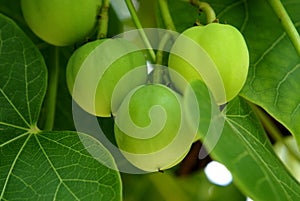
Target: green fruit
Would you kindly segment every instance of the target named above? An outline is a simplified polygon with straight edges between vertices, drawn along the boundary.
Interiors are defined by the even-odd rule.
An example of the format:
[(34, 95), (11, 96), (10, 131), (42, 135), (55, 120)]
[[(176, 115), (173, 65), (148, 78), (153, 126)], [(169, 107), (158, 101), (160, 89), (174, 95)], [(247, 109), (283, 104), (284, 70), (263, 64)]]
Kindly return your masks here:
[(132, 164), (141, 169), (147, 171), (155, 171), (167, 169), (177, 164), (182, 160), (189, 150), (195, 136), (195, 133), (191, 133), (187, 125), (185, 113), (182, 106), (182, 97), (171, 89), (163, 85), (157, 84), (151, 84), (138, 87), (131, 91), (125, 98), (116, 114), (114, 131), (117, 144), (123, 154)]
[(105, 39), (93, 41), (82, 46), (73, 53), (67, 65), (66, 74), (68, 88), (75, 102), (86, 111), (94, 115), (104, 117), (110, 117), (117, 109), (128, 92), (137, 86), (146, 83), (147, 75), (146, 61), (143, 54), (137, 47), (127, 40), (120, 38), (114, 39)]
[[(218, 104), (223, 104), (233, 99), (241, 90), (246, 80), (249, 66), (249, 55), (246, 43), (241, 33), (234, 27), (230, 25), (212, 23), (205, 26), (199, 26), (190, 28), (184, 31), (176, 40), (171, 50), (171, 53), (169, 57), (169, 67), (173, 69), (183, 76), (188, 82), (195, 80), (203, 80), (212, 92)], [(175, 88), (183, 93), (185, 85), (177, 81), (171, 73), (171, 77)], [(197, 69), (200, 69), (201, 75), (199, 74)]]
[(101, 4), (101, 0), (21, 0), (21, 6), (22, 10), (25, 20), (34, 33), (42, 39), (47, 42), (53, 45), (60, 46), (65, 46), (70, 45), (83, 39), (88, 36), (94, 31), (97, 21), (97, 17)]

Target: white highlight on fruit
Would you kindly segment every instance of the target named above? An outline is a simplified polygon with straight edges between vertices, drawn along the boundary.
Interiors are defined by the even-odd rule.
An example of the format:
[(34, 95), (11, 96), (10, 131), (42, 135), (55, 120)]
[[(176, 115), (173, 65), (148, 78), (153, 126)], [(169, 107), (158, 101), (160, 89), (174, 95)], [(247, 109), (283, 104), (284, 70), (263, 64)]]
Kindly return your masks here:
[(230, 184), (232, 181), (232, 176), (228, 169), (222, 164), (218, 162), (214, 161), (212, 161), (205, 167), (204, 171), (208, 179), (214, 184), (222, 186), (226, 186)]

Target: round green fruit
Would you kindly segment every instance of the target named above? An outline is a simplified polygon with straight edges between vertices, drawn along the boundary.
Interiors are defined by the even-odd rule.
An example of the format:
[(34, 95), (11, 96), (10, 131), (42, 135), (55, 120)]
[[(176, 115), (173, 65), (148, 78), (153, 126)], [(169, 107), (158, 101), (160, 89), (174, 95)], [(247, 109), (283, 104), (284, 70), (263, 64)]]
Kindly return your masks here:
[(150, 84), (134, 88), (125, 98), (116, 114), (114, 131), (117, 144), (123, 154), (132, 164), (141, 169), (149, 172), (162, 170), (170, 168), (176, 165), (182, 160), (189, 150), (196, 133), (190, 132), (186, 119), (186, 115), (182, 105), (182, 97), (171, 89), (161, 84)]
[(24, 18), (27, 23), (34, 33), (42, 39), (47, 42), (53, 45), (60, 46), (65, 46), (70, 45), (83, 39), (91, 34), (94, 30), (97, 22), (97, 18), (101, 4), (101, 0), (21, 0), (21, 6)]
[[(177, 38), (171, 50), (169, 58), (169, 67), (173, 69), (183, 76), (188, 83), (194, 80), (202, 80), (207, 84), (218, 104), (223, 104), (233, 99), (241, 90), (246, 80), (249, 66), (249, 52), (245, 41), (241, 33), (234, 27), (230, 25), (216, 23), (212, 23), (205, 26), (198, 26), (187, 29)], [(183, 93), (185, 85), (177, 81), (177, 79), (170, 73), (175, 88)]]
[(75, 102), (87, 112), (94, 115), (104, 117), (110, 117), (117, 109), (128, 92), (138, 86), (146, 83), (147, 77), (147, 72), (146, 63), (144, 55), (140, 49), (130, 42), (121, 38), (114, 39), (107, 39), (97, 40), (86, 44), (77, 49), (73, 54), (70, 59), (67, 66), (66, 73), (67, 86)]

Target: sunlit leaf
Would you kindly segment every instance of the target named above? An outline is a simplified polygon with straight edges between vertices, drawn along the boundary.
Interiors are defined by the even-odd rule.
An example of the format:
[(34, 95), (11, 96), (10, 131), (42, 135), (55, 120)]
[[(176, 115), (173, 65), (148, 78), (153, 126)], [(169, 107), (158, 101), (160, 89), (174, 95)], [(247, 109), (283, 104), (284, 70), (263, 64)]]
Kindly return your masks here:
[[(0, 14), (0, 120), (0, 200), (121, 200), (121, 186), (119, 173), (115, 170), (108, 168), (107, 166), (115, 168), (114, 160), (108, 151), (95, 139), (87, 135), (69, 131), (61, 132), (43, 132), (36, 126), (47, 85), (47, 72), (43, 57), (35, 46), (12, 20)], [(96, 151), (99, 155), (91, 154), (91, 150)]]

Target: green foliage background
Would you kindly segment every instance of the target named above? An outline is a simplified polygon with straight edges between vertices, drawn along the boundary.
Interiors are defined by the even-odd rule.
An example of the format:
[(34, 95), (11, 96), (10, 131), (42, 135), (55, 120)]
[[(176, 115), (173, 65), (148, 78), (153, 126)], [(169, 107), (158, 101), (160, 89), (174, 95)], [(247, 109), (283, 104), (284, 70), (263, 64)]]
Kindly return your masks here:
[[(243, 34), (249, 47), (250, 57), (250, 67), (247, 81), (239, 97), (229, 103), (218, 117), (226, 121), (221, 138), (211, 153), (212, 158), (225, 164), (234, 176), (234, 183), (226, 189), (210, 184), (201, 170), (184, 178), (176, 176), (177, 166), (164, 174), (159, 173), (147, 175), (131, 175), (121, 174), (102, 165), (103, 161), (114, 165), (114, 160), (108, 151), (94, 138), (86, 134), (75, 132), (72, 117), (72, 101), (65, 84), (65, 67), (72, 52), (81, 44), (57, 49), (45, 43), (36, 37), (27, 26), (22, 16), (18, 0), (0, 0), (0, 73), (0, 200), (142, 200), (221, 200), (230, 195), (230, 200), (245, 200), (245, 194), (255, 200), (300, 200), (300, 187), (298, 182), (280, 161), (273, 150), (272, 145), (261, 123), (256, 116), (253, 104), (260, 107), (285, 128), (285, 132), (292, 135), (300, 145), (300, 81), (300, 57), (272, 8), (266, 0), (207, 0), (215, 11), (220, 22), (235, 25)], [(205, 24), (205, 14), (198, 15), (198, 9), (184, 1), (169, 1), (168, 3), (177, 31), (181, 32), (194, 25), (196, 20)], [(55, 62), (59, 64), (58, 92), (55, 106), (56, 110), (53, 131), (39, 130), (46, 125), (48, 110), (45, 106), (47, 99), (46, 90), (51, 85), (50, 80), (53, 71), (51, 67)], [(140, 0), (140, 18), (145, 27), (164, 27), (158, 8), (152, 1)], [(110, 10), (109, 36), (112, 36), (125, 30), (123, 24), (131, 28), (133, 22), (117, 20), (118, 9)], [(300, 24), (300, 1), (284, 0), (282, 2), (298, 31)], [(100, 123), (108, 136), (113, 142), (112, 119), (99, 119)], [(103, 153), (100, 158), (93, 158), (82, 144), (82, 139), (91, 146)], [(209, 188), (215, 189), (214, 197), (205, 194)], [(206, 148), (212, 146), (208, 137)], [(210, 101), (208, 95), (204, 95), (206, 102)], [(201, 135), (201, 140), (207, 136)]]

